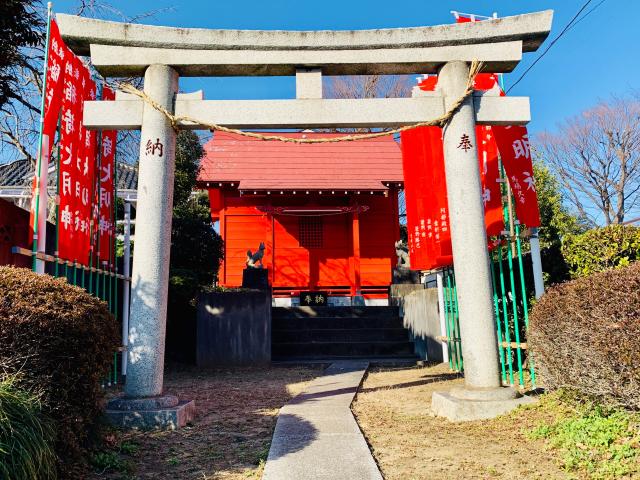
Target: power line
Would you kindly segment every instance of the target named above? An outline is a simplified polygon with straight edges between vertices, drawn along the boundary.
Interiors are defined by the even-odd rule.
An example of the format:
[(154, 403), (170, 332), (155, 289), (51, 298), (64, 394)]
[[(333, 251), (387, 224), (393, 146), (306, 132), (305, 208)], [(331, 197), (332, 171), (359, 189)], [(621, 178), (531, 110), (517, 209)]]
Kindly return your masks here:
[[(566, 25), (560, 33), (547, 47), (529, 67), (525, 71), (516, 81), (515, 83), (510, 86), (506, 93), (509, 93), (528, 73), (549, 51), (562, 37), (566, 33), (575, 25), (576, 20), (580, 15), (593, 0), (587, 0), (573, 17)], [(602, 1), (581, 18), (578, 22), (585, 18), (589, 14), (596, 8), (606, 0), (602, 0)]]
[(567, 32), (574, 28), (577, 25), (583, 20), (587, 17), (601, 5), (607, 0), (602, 0), (597, 4), (580, 18), (567, 30)]

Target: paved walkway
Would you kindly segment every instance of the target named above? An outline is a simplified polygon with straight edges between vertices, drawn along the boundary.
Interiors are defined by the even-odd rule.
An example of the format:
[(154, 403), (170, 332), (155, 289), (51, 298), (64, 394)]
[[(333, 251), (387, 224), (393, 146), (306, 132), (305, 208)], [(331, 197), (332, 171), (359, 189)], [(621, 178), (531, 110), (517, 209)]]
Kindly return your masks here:
[(326, 369), (323, 376), (313, 381), (309, 387), (280, 410), (262, 480), (383, 480), (381, 475), (350, 409), (350, 405), (368, 365), (367, 362), (342, 361), (334, 363)]

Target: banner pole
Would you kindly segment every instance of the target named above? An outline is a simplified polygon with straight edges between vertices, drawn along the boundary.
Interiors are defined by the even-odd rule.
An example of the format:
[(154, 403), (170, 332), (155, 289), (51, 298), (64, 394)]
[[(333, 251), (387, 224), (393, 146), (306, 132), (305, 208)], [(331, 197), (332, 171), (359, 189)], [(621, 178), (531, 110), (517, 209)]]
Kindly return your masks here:
[[(37, 254), (40, 249), (46, 250), (46, 226), (47, 184), (48, 162), (49, 142), (43, 140), (44, 120), (44, 114), (46, 94), (46, 85), (49, 56), (50, 30), (52, 14), (52, 2), (48, 2), (47, 7), (47, 27), (45, 41), (45, 53), (43, 77), (43, 83), (40, 117), (38, 147), (35, 175), (35, 190), (34, 188), (35, 199), (32, 197), (32, 204), (35, 200), (35, 204), (32, 207), (34, 213), (32, 247), (32, 270), (38, 273), (44, 273), (45, 267), (45, 261), (37, 258)], [(44, 214), (41, 213), (42, 203), (40, 199), (43, 187), (45, 192), (44, 205)], [(47, 155), (46, 161), (43, 162), (43, 143), (46, 147)], [(38, 223), (43, 221), (44, 226), (41, 230)]]
[(127, 374), (128, 351), (129, 321), (130, 285), (130, 263), (131, 259), (130, 240), (131, 216), (131, 204), (125, 200), (124, 205), (124, 234), (123, 257), (123, 288), (122, 311), (122, 341), (124, 349), (122, 360), (122, 376)]
[[(54, 256), (55, 260), (55, 265), (54, 276), (58, 278), (60, 273), (59, 268), (59, 240), (60, 218), (60, 154), (59, 150), (56, 159), (56, 199), (55, 203), (56, 213), (56, 227), (55, 231), (56, 235)], [(61, 122), (58, 119), (58, 129)]]
[(532, 261), (535, 295), (536, 299), (538, 299), (543, 295), (545, 290), (544, 285), (543, 272), (542, 267), (539, 234), (538, 228), (531, 228), (530, 244)]

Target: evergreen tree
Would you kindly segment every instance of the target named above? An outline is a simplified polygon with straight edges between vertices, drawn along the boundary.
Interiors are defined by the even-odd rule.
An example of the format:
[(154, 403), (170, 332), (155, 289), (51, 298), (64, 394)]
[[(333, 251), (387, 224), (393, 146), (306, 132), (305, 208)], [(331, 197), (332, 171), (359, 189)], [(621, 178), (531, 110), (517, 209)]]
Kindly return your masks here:
[(29, 66), (29, 60), (32, 54), (29, 50), (24, 48), (41, 46), (44, 42), (44, 25), (35, 8), (41, 3), (36, 0), (1, 0), (0, 5), (0, 110), (11, 99), (20, 100), (20, 85), (21, 77), (18, 73), (20, 69)]
[(223, 243), (221, 238), (213, 229), (207, 194), (203, 192), (193, 195), (200, 161), (204, 153), (197, 135), (190, 131), (182, 131), (178, 134), (176, 149), (176, 167), (174, 188), (171, 251), (167, 327), (167, 355), (175, 360), (193, 362), (195, 358), (196, 300), (198, 293), (211, 285), (217, 274), (220, 262), (223, 257)]

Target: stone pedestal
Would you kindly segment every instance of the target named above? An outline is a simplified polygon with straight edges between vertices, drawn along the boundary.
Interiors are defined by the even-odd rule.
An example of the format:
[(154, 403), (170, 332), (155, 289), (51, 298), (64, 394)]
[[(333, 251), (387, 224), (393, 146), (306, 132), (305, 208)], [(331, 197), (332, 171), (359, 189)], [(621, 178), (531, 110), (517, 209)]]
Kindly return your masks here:
[(405, 267), (399, 266), (392, 269), (392, 284), (420, 284), (420, 271), (414, 271)]
[(148, 430), (153, 429), (165, 429), (174, 430), (184, 426), (192, 421), (195, 415), (195, 401), (179, 401), (178, 397), (170, 395), (156, 397), (133, 399), (121, 397), (109, 401), (106, 410), (106, 416), (111, 424), (122, 428)]
[(245, 288), (263, 290), (269, 290), (269, 282), (268, 269), (264, 268), (245, 268), (243, 271), (242, 287)]
[(520, 395), (514, 388), (473, 389), (455, 388), (448, 392), (433, 392), (431, 409), (436, 415), (444, 417), (452, 421), (470, 421), (488, 419), (507, 413), (521, 405), (531, 404), (537, 402), (534, 398)]

